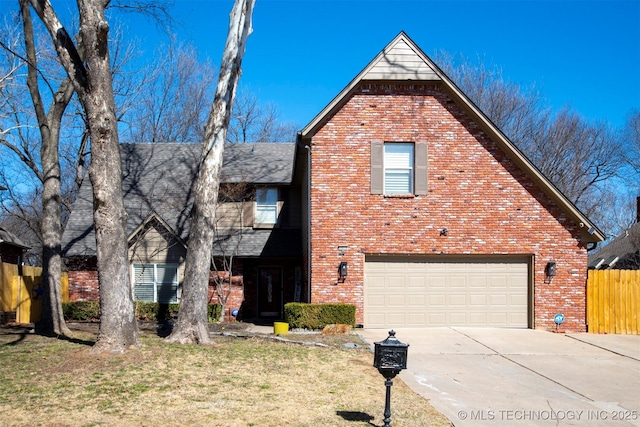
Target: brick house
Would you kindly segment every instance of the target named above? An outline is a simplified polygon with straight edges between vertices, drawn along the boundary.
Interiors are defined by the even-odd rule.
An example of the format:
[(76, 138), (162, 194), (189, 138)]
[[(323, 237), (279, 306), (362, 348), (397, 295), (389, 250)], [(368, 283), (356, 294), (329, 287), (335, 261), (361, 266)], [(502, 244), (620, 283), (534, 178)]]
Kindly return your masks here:
[[(297, 144), (239, 144), (226, 147), (222, 182), (248, 185), (243, 195), (223, 199), (219, 208), (221, 233), (216, 245), (218, 258), (231, 251), (237, 254), (233, 274), (237, 287), (232, 307), (240, 307), (243, 318), (273, 319), (281, 316), (286, 301), (355, 303), (357, 323), (367, 327), (487, 326), (555, 329), (554, 314), (565, 314), (564, 330), (584, 331), (587, 251), (605, 236), (562, 194), (535, 167), (404, 33), (400, 33), (349, 85), (298, 134)], [(188, 235), (189, 188), (197, 163), (193, 158), (200, 151), (183, 144), (123, 145), (123, 158), (134, 289), (141, 288), (136, 280), (153, 265), (155, 275), (147, 278), (159, 294), (158, 265), (172, 264), (170, 295), (179, 298), (181, 271)], [(84, 185), (65, 234), (71, 293), (73, 289), (97, 289), (96, 279), (81, 278), (95, 268), (95, 243), (91, 229), (91, 191)]]
[[(281, 318), (283, 301), (301, 300), (304, 296), (294, 291), (301, 288), (302, 273), (300, 207), (300, 185), (295, 185), (293, 172), (295, 143), (227, 144), (221, 177), (220, 202), (217, 211), (216, 236), (213, 253), (217, 263), (210, 276), (209, 298), (212, 303), (217, 302), (214, 279), (217, 275), (228, 276), (222, 262), (231, 262), (232, 279), (226, 316), (234, 309), (240, 309), (244, 318)], [(189, 213), (192, 205), (191, 186), (195, 178), (202, 144), (161, 143), (157, 144), (122, 144), (123, 188), (125, 207), (128, 215), (127, 228), (132, 287), (136, 301), (174, 303), (179, 301), (189, 232)], [(63, 248), (69, 275), (70, 301), (99, 300), (95, 243), (92, 216), (92, 189), (88, 178), (82, 186), (63, 236)]]
[[(402, 32), (321, 112), (299, 134), (299, 143), (307, 149), (310, 175), (306, 226), (311, 301), (318, 302), (343, 301), (357, 304), (357, 322), (367, 327), (474, 325), (553, 329), (555, 313), (564, 313), (566, 330), (584, 331), (587, 250), (605, 237), (575, 206), (571, 204), (408, 37)], [(347, 262), (347, 277), (339, 278), (337, 267), (343, 262)]]

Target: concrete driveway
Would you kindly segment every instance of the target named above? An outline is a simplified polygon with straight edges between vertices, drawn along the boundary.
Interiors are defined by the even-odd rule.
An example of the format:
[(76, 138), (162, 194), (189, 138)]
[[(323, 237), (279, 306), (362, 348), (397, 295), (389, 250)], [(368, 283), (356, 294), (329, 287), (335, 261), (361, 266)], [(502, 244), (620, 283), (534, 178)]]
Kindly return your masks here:
[[(417, 393), (428, 399), (433, 406), (450, 419), (455, 426), (640, 426), (640, 336), (580, 334), (558, 334), (536, 330), (480, 328), (444, 328), (410, 329), (401, 328), (396, 330), (396, 338), (409, 344), (407, 369), (398, 376)], [(386, 339), (388, 331), (379, 329), (361, 330), (362, 337), (371, 344)], [(401, 403), (393, 402), (393, 392), (391, 410)]]

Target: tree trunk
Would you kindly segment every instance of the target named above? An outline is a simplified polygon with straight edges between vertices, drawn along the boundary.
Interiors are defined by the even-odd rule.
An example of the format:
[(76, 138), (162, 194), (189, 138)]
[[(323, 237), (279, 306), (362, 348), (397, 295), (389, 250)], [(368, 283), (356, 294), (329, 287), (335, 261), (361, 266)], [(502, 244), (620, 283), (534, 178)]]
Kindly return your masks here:
[(109, 28), (104, 16), (104, 6), (100, 0), (78, 0), (81, 38), (85, 46), (87, 77), (87, 90), (84, 95), (83, 105), (86, 113), (91, 143), (91, 161), (89, 173), (93, 188), (94, 204), (94, 215), (101, 308), (100, 329), (94, 351), (122, 352), (132, 345), (139, 346), (138, 331), (129, 272), (126, 227), (127, 216), (123, 202), (121, 161), (107, 37)]
[(101, 310), (100, 329), (93, 351), (123, 352), (132, 345), (139, 345), (138, 332), (129, 273), (127, 253), (126, 224), (127, 217), (123, 202), (121, 165), (108, 45), (109, 26), (103, 13), (108, 0), (77, 0), (80, 18), (80, 39), (85, 49), (85, 61), (83, 62), (71, 38), (61, 24), (48, 0), (29, 0), (50, 33), (60, 60), (74, 85), (86, 114), (91, 144), (91, 162), (89, 173), (93, 188), (94, 214)]
[(179, 314), (173, 332), (166, 339), (170, 342), (207, 344), (211, 342), (208, 327), (207, 311), (208, 289), (215, 222), (215, 208), (217, 203), (219, 186), (219, 175), (222, 164), (224, 145), (239, 76), (247, 38), (251, 32), (251, 22), (254, 0), (236, 0), (230, 15), (230, 24), (213, 105), (206, 128), (205, 138), (200, 167), (194, 191), (194, 204), (192, 212), (184, 281)]
[(28, 70), (27, 83), (39, 126), (41, 138), (41, 148), (40, 153), (42, 172), (40, 176), (43, 184), (42, 203), (42, 218), (41, 231), (43, 238), (43, 267), (42, 286), (44, 291), (41, 318), (36, 324), (36, 332), (47, 335), (62, 335), (69, 336), (71, 332), (65, 322), (62, 309), (62, 294), (61, 277), (62, 271), (61, 248), (62, 229), (61, 218), (61, 173), (58, 149), (60, 127), (63, 114), (74, 92), (73, 86), (68, 79), (62, 82), (53, 99), (49, 114), (45, 114), (44, 107), (38, 85), (37, 62), (33, 27), (28, 2), (21, 0), (20, 7), (23, 21), (25, 48), (28, 61)]

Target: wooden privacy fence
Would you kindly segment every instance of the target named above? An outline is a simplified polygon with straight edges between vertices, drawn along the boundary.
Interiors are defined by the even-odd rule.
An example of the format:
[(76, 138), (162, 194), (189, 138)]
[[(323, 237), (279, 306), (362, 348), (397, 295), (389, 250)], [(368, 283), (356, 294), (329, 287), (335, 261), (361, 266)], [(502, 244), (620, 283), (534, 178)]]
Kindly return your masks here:
[(589, 270), (587, 284), (587, 315), (588, 331), (592, 333), (627, 334), (639, 334), (640, 328), (640, 270)]
[[(4, 315), (4, 321), (14, 321), (18, 323), (32, 323), (38, 321), (40, 318), (42, 307), (42, 295), (40, 290), (40, 286), (42, 278), (42, 267), (20, 266), (14, 264), (4, 263), (0, 260), (0, 310)], [(63, 273), (62, 278), (62, 299), (64, 303), (69, 301), (68, 293), (68, 277), (67, 273)]]

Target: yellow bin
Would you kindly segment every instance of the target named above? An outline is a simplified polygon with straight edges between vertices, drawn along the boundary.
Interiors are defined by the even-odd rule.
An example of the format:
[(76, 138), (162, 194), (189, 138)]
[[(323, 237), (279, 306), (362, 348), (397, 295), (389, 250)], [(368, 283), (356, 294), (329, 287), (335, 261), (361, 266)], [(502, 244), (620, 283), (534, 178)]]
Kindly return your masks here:
[(289, 324), (285, 322), (274, 322), (274, 334), (279, 335), (287, 335), (289, 330)]

